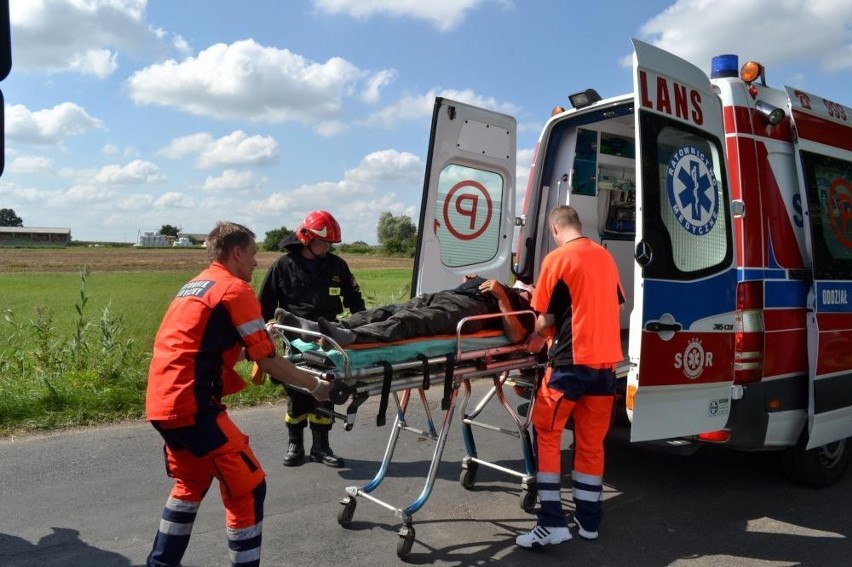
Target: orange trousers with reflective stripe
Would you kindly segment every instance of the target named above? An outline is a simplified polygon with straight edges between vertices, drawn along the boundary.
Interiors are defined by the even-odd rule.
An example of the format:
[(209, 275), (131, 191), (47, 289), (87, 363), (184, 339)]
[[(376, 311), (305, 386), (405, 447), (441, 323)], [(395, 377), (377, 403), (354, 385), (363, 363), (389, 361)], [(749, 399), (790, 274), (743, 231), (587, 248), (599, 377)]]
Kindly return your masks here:
[(574, 416), (574, 457), (572, 481), (576, 520), (588, 531), (597, 531), (603, 515), (602, 502), (604, 463), (604, 441), (610, 425), (614, 401), (615, 376), (612, 370), (573, 366), (558, 368), (554, 377), (554, 368), (548, 368), (537, 393), (532, 419), (535, 430), (537, 453), (537, 479), (541, 506), (538, 513), (538, 524), (545, 527), (563, 527), (567, 525), (567, 517), (562, 507), (560, 494), (561, 488), (562, 435), (569, 418)]

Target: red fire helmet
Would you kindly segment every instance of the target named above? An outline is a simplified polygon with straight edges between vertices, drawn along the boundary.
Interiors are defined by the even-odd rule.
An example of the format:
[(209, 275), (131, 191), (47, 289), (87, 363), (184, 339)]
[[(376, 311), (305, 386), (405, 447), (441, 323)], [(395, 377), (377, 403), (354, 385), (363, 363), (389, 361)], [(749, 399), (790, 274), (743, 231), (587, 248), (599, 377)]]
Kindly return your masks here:
[(332, 243), (339, 243), (341, 240), (341, 230), (339, 224), (336, 220), (329, 212), (322, 210), (317, 210), (308, 214), (301, 225), (296, 229), (297, 237), (302, 244), (307, 245), (314, 239)]

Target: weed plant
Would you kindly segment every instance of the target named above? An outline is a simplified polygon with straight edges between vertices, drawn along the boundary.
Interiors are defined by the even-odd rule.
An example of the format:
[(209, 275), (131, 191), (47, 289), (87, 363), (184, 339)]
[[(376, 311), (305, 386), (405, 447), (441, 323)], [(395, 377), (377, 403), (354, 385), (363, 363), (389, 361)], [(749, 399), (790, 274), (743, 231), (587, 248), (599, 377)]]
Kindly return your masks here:
[[(44, 279), (24, 274), (3, 275), (0, 279), (5, 295), (0, 328), (0, 437), (25, 431), (46, 430), (144, 418), (144, 398), (153, 338), (169, 302), (183, 283), (195, 275), (179, 272), (151, 274), (91, 273), (84, 268), (76, 275), (56, 274)], [(406, 301), (409, 296), (410, 269), (359, 270), (356, 274), (368, 307)], [(250, 387), (224, 401), (230, 406), (245, 406), (280, 402), (285, 396), (283, 388), (268, 382), (260, 387)], [(236, 368), (247, 380), (251, 365), (243, 361)], [(264, 274), (255, 272), (253, 286), (258, 286)]]

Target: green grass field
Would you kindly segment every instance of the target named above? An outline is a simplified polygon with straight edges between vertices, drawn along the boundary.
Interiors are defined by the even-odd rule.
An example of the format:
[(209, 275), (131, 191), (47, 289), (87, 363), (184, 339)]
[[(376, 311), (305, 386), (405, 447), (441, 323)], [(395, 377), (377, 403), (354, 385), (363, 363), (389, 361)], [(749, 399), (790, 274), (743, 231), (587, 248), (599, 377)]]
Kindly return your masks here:
[[(197, 269), (153, 272), (94, 272), (84, 276), (79, 273), (0, 273), (2, 329), (0, 336), (0, 435), (5, 436), (18, 432), (85, 425), (142, 417), (147, 366), (154, 336), (168, 304), (181, 285), (196, 275)], [(405, 301), (409, 296), (410, 269), (353, 269), (369, 306)], [(229, 399), (229, 405), (249, 405), (281, 400), (283, 391), (279, 386), (268, 384), (258, 388), (251, 388)], [(252, 284), (257, 288), (266, 270), (257, 270)], [(240, 369), (247, 376), (248, 366), (244, 363)]]

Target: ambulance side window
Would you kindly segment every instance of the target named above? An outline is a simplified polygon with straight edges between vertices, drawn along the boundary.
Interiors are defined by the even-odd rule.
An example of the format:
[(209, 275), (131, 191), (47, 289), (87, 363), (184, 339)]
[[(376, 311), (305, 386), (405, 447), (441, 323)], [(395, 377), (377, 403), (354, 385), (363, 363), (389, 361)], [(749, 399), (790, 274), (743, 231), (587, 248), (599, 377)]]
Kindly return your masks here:
[(441, 259), (445, 266), (456, 268), (488, 261), (497, 255), (500, 242), (500, 224), (502, 216), (504, 188), (505, 184), (502, 176), (497, 173), (464, 166), (451, 164), (441, 171), (435, 208), (435, 233), (441, 244)]
[(800, 153), (803, 166), (813, 247), (813, 268), (816, 279), (852, 279), (852, 162), (804, 151)]
[(642, 148), (643, 153), (642, 174), (643, 239), (647, 241), (653, 253), (652, 260), (644, 269), (646, 276), (682, 280), (698, 279), (731, 265), (733, 258), (732, 234), (729, 219), (729, 201), (722, 150), (720, 141), (681, 123), (656, 115), (643, 112), (641, 116)]

